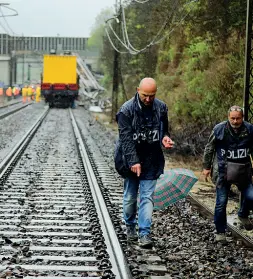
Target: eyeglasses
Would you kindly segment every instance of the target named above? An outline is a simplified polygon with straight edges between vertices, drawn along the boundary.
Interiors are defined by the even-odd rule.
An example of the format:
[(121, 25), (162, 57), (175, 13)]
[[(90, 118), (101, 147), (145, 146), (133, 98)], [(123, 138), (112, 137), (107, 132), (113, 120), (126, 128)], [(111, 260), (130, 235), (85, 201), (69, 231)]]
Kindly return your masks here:
[(241, 107), (237, 106), (232, 106), (229, 110), (229, 112), (236, 111), (243, 112), (243, 109)]

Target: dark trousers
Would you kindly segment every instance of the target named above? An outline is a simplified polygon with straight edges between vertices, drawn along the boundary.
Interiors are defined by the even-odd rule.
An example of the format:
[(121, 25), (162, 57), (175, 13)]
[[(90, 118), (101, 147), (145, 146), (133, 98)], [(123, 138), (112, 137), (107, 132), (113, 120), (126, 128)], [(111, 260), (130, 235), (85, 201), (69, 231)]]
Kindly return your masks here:
[[(228, 196), (230, 189), (231, 185), (226, 182), (224, 182), (222, 186), (216, 187), (216, 204), (215, 209), (214, 222), (216, 227), (217, 233), (225, 233), (227, 221), (226, 208), (228, 200)], [(241, 191), (240, 210), (239, 208), (238, 215), (239, 217), (246, 218), (248, 217), (250, 212), (253, 208), (253, 187), (252, 183), (249, 183), (248, 186), (244, 187)]]

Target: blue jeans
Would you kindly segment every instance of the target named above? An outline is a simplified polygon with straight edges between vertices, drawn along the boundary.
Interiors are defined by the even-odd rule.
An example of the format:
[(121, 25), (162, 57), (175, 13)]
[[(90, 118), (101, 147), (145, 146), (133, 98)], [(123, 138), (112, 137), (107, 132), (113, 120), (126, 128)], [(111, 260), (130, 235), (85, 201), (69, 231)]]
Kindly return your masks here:
[[(225, 183), (220, 187), (216, 187), (216, 204), (215, 209), (214, 222), (216, 227), (217, 233), (225, 233), (227, 221), (226, 208), (228, 200), (228, 195), (230, 190), (231, 184)], [(243, 188), (241, 191), (241, 195), (240, 208), (238, 212), (238, 216), (243, 218), (247, 218), (249, 216), (249, 212), (253, 209), (253, 186), (251, 182), (247, 187)]]
[(139, 236), (147, 235), (150, 234), (150, 228), (152, 223), (153, 203), (153, 197), (156, 184), (157, 180), (141, 180), (137, 178), (126, 178), (124, 181), (124, 186), (123, 209), (123, 214), (125, 222), (127, 226), (136, 226), (137, 202), (137, 198), (139, 188), (140, 190), (140, 203), (139, 207), (138, 218)]
[(76, 104), (74, 99), (71, 104), (71, 108), (74, 109), (76, 108)]

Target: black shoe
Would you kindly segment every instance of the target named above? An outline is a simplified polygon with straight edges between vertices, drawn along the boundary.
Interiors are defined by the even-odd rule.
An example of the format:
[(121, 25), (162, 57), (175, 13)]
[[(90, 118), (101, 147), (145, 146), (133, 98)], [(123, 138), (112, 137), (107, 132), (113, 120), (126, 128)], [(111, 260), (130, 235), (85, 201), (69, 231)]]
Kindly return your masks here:
[(150, 239), (149, 235), (142, 235), (144, 236), (140, 236), (139, 239), (139, 246), (143, 248), (152, 248), (153, 246), (153, 242), (151, 238)]
[(126, 232), (127, 236), (127, 240), (130, 241), (137, 241), (138, 239), (138, 237), (135, 226), (127, 226)]
[(247, 218), (243, 218), (238, 216), (238, 218), (242, 226), (247, 230), (252, 230), (253, 228), (253, 223)]

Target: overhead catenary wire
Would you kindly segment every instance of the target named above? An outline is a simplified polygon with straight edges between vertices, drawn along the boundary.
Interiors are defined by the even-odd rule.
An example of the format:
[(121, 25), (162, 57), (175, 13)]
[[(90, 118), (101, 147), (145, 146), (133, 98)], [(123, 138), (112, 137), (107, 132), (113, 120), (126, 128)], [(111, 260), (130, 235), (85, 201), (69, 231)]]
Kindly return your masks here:
[(9, 35), (9, 32), (6, 28), (2, 23), (0, 20), (0, 25), (2, 28), (6, 33), (7, 34)]
[(0, 17), (8, 17), (17, 16), (18, 14), (18, 12), (16, 10), (5, 5), (0, 3), (0, 6), (4, 6), (3, 7), (14, 12), (14, 14), (3, 15), (1, 16)]
[(129, 49), (131, 47), (134, 52), (138, 52), (139, 51), (135, 49), (131, 44), (129, 40), (127, 29), (126, 22), (124, 7), (122, 5), (121, 9), (122, 11), (122, 15), (123, 29), (124, 29), (123, 33), (125, 33), (125, 36), (128, 46)]
[(121, 51), (117, 48), (116, 47), (112, 41), (112, 40), (106, 27), (105, 26), (105, 31), (109, 41), (114, 50), (118, 52), (118, 53), (125, 54), (130, 53), (128, 52), (123, 52)]
[[(118, 24), (119, 24), (119, 21), (117, 17), (114, 17), (116, 18), (111, 18), (106, 21), (107, 26), (109, 26), (111, 31), (116, 39), (120, 42), (122, 46), (128, 50), (127, 52), (120, 51), (115, 45), (115, 43), (113, 43), (112, 39), (108, 31), (107, 27), (105, 27), (105, 31), (109, 41), (112, 47), (118, 52), (122, 54), (126, 54), (128, 53), (135, 54), (127, 45), (127, 40), (126, 35), (123, 28), (123, 25), (121, 25), (123, 38), (123, 41), (122, 41), (113, 28), (110, 21), (115, 19)], [(120, 8), (121, 10), (121, 7)]]
[(167, 26), (172, 17), (172, 16), (174, 12), (178, 6), (179, 2), (179, 0), (175, 1), (173, 6), (171, 10), (172, 11), (169, 15), (167, 19), (159, 30), (156, 35), (151, 42), (151, 44), (153, 44), (164, 30)]
[[(135, 54), (134, 51), (133, 51), (128, 47), (126, 43), (122, 41), (114, 30), (113, 27), (112, 27), (110, 22), (108, 22), (108, 24), (113, 34), (122, 45), (123, 46), (132, 54)], [(126, 38), (125, 39), (126, 41)]]
[[(14, 32), (8, 23), (5, 16), (4, 16), (1, 5), (0, 6), (0, 13), (2, 18), (3, 16), (3, 20), (4, 20), (7, 27), (9, 29), (14, 36)], [(7, 32), (8, 34), (10, 33), (8, 32)]]
[[(160, 29), (157, 34), (149, 44), (148, 44), (143, 48), (139, 50), (138, 50), (134, 48), (134, 50), (138, 52), (139, 53), (144, 51), (148, 48), (159, 43), (161, 41), (167, 37), (174, 31), (175, 27), (179, 26), (188, 15), (191, 11), (191, 8), (188, 13), (185, 14), (185, 15), (176, 26), (169, 31), (166, 35), (158, 40), (157, 39), (160, 35), (163, 30), (165, 29), (169, 22), (173, 13), (176, 8), (177, 4), (178, 6), (179, 1), (175, 1), (174, 4), (173, 8), (172, 6), (172, 11), (169, 15), (169, 16), (163, 25)], [(189, 5), (192, 1), (191, 1), (186, 4)], [(132, 47), (131, 43), (129, 41), (130, 46)], [(125, 28), (126, 26), (126, 20), (125, 22)]]
[(178, 4), (178, 1), (175, 1), (173, 6), (171, 10), (173, 12), (171, 12), (166, 20), (156, 35), (151, 42), (144, 47), (145, 48), (139, 49), (139, 50), (133, 47), (129, 40), (126, 23), (126, 19), (124, 9), (122, 6), (122, 17), (125, 33), (125, 35), (127, 39), (128, 45), (133, 51), (138, 52), (135, 54), (137, 54), (144, 51), (148, 48), (153, 45), (155, 41), (161, 33), (166, 27), (175, 9)]
[[(7, 17), (13, 16), (17, 16), (18, 14), (19, 13), (15, 10), (6, 6), (7, 5), (1, 5), (0, 3), (0, 19), (1, 17), (3, 18), (8, 29), (11, 31), (12, 35), (15, 35), (20, 36), (19, 34), (15, 33), (11, 27), (10, 26), (6, 18)], [(7, 15), (4, 14), (2, 8), (3, 7), (10, 10), (15, 12), (15, 14)], [(8, 31), (4, 28), (5, 32), (10, 35)], [(1, 26), (3, 27), (2, 23)]]
[(114, 30), (109, 21), (107, 21), (107, 23), (109, 26), (113, 34), (116, 38), (127, 51), (128, 52), (123, 52), (117, 49), (114, 43), (113, 43), (108, 31), (106, 27), (105, 26), (105, 31), (109, 40), (110, 43), (113, 48), (118, 52), (122, 54), (130, 53), (130, 54), (134, 55), (138, 54), (138, 50), (136, 51), (132, 46), (129, 41), (127, 32), (125, 32), (123, 24), (121, 27), (122, 27), (123, 41), (122, 41)]
[(144, 1), (136, 0), (132, 0), (135, 2), (142, 4), (149, 2), (151, 0), (142, 0)]
[[(188, 12), (180, 19), (179, 23), (178, 23), (162, 37), (158, 39), (158, 38), (163, 30), (165, 29), (168, 24), (175, 9), (178, 4), (178, 1), (176, 1), (175, 0), (173, 8), (172, 6), (172, 11), (169, 15), (169, 16), (161, 27), (156, 35), (149, 44), (147, 44), (144, 48), (140, 49), (135, 49), (137, 48), (133, 47), (129, 39), (127, 30), (125, 14), (123, 5), (122, 7), (121, 5), (122, 23), (123, 42), (113, 29), (111, 25), (109, 24), (110, 28), (117, 39), (127, 51), (128, 52), (123, 52), (115, 48), (115, 45), (113, 44), (107, 29), (106, 30), (107, 35), (110, 42), (113, 48), (117, 51), (121, 53), (129, 53), (133, 55), (136, 55), (142, 52), (143, 52), (152, 46), (155, 45), (159, 44), (160, 42), (166, 38), (174, 31), (176, 27), (180, 25), (183, 21), (189, 14), (191, 12), (192, 8), (190, 8)], [(197, 0), (191, 0), (185, 5), (189, 5), (193, 2), (199, 1)]]
[(123, 25), (121, 23), (121, 28), (123, 39), (124, 44), (127, 44), (126, 38)]
[[(153, 44), (154, 45), (158, 44), (169, 36), (175, 29), (175, 27), (173, 28), (165, 35)], [(188, 15), (190, 13), (188, 13), (182, 18), (177, 26), (179, 26), (184, 20)]]

